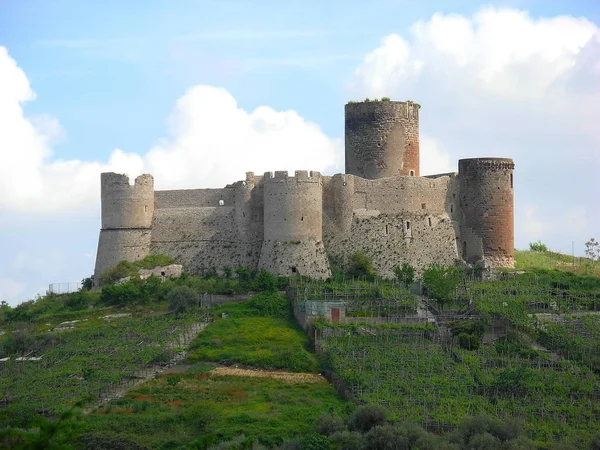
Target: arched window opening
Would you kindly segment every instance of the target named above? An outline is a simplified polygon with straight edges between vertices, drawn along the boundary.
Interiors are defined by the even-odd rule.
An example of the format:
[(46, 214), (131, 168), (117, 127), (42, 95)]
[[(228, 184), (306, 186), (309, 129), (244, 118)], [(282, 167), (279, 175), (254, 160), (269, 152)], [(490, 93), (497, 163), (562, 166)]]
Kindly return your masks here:
[(224, 200), (219, 200), (219, 206), (224, 206)]
[(410, 170), (410, 176), (414, 176), (415, 174), (414, 170)]

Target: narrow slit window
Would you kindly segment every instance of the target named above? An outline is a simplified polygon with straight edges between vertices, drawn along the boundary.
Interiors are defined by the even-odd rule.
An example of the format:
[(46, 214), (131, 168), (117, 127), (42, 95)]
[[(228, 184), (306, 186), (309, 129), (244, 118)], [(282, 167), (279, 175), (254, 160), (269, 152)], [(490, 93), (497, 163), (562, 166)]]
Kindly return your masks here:
[(147, 205), (144, 205), (144, 212), (147, 212), (148, 210), (148, 209)]
[(385, 234), (388, 235), (389, 233), (389, 227), (387, 224), (385, 227)]
[(454, 211), (454, 206), (452, 203), (450, 206), (450, 212), (453, 213)]
[(510, 186), (512, 190), (513, 187), (513, 174), (510, 174)]
[(406, 221), (406, 229), (409, 230), (410, 228), (410, 221)]
[(301, 221), (305, 220), (304, 219), (303, 215), (301, 218)]
[(422, 203), (421, 205), (421, 209), (426, 209), (426, 203)]
[(428, 223), (431, 228), (432, 225), (432, 221), (430, 217), (428, 219)]

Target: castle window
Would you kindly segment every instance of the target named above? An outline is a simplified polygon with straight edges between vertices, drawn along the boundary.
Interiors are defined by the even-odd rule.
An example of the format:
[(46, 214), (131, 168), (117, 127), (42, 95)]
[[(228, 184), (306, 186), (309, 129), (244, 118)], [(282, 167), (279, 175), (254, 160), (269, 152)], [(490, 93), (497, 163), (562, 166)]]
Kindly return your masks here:
[(410, 176), (414, 176), (415, 174), (414, 170), (410, 170)]
[(513, 174), (510, 174), (510, 186), (512, 190), (513, 187)]
[(452, 203), (450, 206), (450, 212), (453, 213), (454, 211), (454, 206)]
[(389, 227), (387, 224), (385, 227), (385, 234), (388, 235), (389, 233)]
[(406, 229), (409, 230), (410, 228), (410, 221), (406, 221)]
[(467, 253), (467, 245), (466, 241), (463, 241), (462, 251), (463, 255), (463, 259), (465, 259), (466, 261)]
[(297, 268), (294, 266), (291, 267), (291, 272), (294, 274), (298, 273), (297, 272)]
[(147, 205), (144, 205), (144, 212), (147, 212), (148, 210), (148, 209)]
[(304, 219), (303, 215), (301, 218), (301, 221), (305, 220)]
[(428, 223), (431, 228), (432, 225), (432, 221), (430, 216), (428, 219)]
[(457, 198), (456, 197), (456, 195), (454, 192), (452, 195), (453, 199)]
[(426, 204), (424, 203), (421, 204), (421, 209), (426, 209)]
[(219, 200), (219, 206), (224, 206), (224, 200)]

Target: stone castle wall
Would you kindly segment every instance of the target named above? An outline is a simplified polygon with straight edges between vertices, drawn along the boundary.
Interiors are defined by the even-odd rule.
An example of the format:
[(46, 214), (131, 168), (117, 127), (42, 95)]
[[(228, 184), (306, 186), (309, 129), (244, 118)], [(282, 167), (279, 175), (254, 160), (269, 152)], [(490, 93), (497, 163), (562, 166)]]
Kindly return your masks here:
[(346, 173), (323, 177), (319, 172), (297, 171), (292, 175), (282, 171), (257, 176), (248, 171), (245, 179), (218, 189), (154, 191), (152, 176), (141, 175), (132, 186), (125, 175), (101, 174), (102, 221), (94, 279), (123, 259), (134, 261), (151, 254), (167, 254), (193, 274), (241, 266), (282, 275), (302, 274), (320, 278), (330, 277), (332, 265), (345, 269), (352, 254), (361, 250), (371, 255), (377, 274), (392, 278), (394, 268), (406, 262), (420, 271), (433, 262), (453, 266), (458, 258), (473, 263), (482, 261), (490, 267), (513, 267), (514, 261), (513, 161), (505, 158), (482, 158), (459, 160), (459, 172), (419, 177), (419, 105), (412, 102), (379, 101), (347, 104), (346, 109)]

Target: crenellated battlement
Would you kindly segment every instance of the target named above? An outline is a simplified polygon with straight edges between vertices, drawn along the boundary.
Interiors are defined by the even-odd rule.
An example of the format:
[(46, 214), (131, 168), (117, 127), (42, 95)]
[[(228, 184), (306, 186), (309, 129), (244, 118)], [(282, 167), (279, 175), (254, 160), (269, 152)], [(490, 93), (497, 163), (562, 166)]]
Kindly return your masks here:
[(480, 170), (487, 171), (510, 170), (514, 170), (515, 165), (513, 160), (509, 158), (472, 158), (468, 159), (463, 159), (459, 160), (459, 174), (462, 167), (462, 173), (466, 170)]
[(322, 176), (320, 172), (314, 171), (299, 170), (294, 172), (294, 176), (289, 175), (288, 171), (265, 172), (263, 179), (265, 183), (279, 183), (283, 182), (288, 183), (322, 183)]
[(227, 267), (247, 267), (252, 270), (265, 269), (280, 275), (301, 275), (323, 278), (331, 276), (329, 261), (337, 261), (342, 269), (356, 251), (364, 251), (371, 257), (377, 274), (384, 277), (393, 277), (395, 267), (406, 262), (421, 271), (431, 263), (452, 265), (459, 259), (495, 267), (512, 266), (514, 250), (513, 173), (513, 159), (492, 157), (460, 159), (458, 172), (420, 177), (419, 144), (419, 104), (412, 101), (390, 101), (386, 99), (345, 104), (345, 171), (331, 176), (308, 170), (266, 172), (262, 175), (249, 172), (223, 188), (154, 191), (154, 178), (147, 173), (132, 180), (125, 174), (105, 173), (101, 175), (102, 218), (95, 278), (122, 260), (135, 261), (149, 254), (166, 254), (183, 264), (190, 273), (202, 274)]

